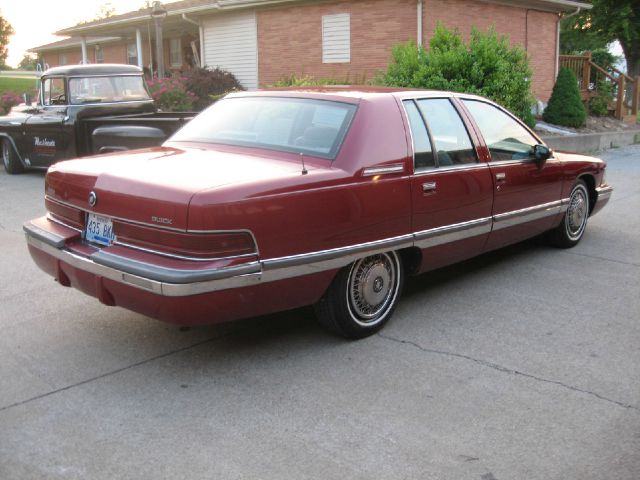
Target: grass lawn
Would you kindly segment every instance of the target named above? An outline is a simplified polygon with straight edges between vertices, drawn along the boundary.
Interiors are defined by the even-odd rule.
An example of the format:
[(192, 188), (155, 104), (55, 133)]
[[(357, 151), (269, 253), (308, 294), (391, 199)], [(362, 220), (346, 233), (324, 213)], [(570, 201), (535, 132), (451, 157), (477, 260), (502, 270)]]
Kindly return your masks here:
[(20, 78), (0, 77), (0, 95), (7, 92), (13, 92), (20, 95), (23, 93), (28, 92), (33, 94), (36, 90), (36, 79)]

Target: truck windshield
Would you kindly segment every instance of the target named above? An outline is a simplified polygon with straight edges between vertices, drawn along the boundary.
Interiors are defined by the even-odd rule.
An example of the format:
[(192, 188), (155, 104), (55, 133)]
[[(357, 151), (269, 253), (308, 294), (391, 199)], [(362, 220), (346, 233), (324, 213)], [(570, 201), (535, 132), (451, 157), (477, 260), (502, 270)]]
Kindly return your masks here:
[(219, 101), (192, 120), (168, 140), (174, 142), (193, 142), (222, 144), (262, 148), (297, 153), (303, 153), (333, 160), (336, 156), (356, 110), (356, 105), (341, 102), (300, 98), (274, 97), (236, 97)]
[(150, 96), (144, 84), (142, 76), (136, 75), (123, 75), (119, 76), (74, 77), (69, 80), (70, 102), (72, 104), (109, 103), (146, 100), (150, 100)]

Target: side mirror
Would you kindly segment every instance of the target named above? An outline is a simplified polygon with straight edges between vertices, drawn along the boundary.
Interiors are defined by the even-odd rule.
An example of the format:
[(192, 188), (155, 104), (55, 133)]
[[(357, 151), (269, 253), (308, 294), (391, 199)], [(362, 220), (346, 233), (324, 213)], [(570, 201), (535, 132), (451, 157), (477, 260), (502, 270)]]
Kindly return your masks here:
[(552, 151), (546, 145), (538, 144), (533, 147), (533, 155), (537, 163), (541, 165), (548, 159), (552, 156)]

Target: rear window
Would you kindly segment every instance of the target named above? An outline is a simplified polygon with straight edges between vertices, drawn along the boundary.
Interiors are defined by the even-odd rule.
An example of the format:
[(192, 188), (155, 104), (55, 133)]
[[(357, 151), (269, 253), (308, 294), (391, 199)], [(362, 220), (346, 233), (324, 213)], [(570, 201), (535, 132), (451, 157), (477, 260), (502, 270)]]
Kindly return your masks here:
[(175, 134), (169, 141), (210, 143), (252, 147), (307, 154), (333, 160), (337, 154), (356, 110), (355, 105), (340, 102), (310, 99), (274, 97), (240, 97), (221, 100), (196, 117)]
[(149, 100), (150, 98), (141, 75), (124, 75), (118, 76), (77, 77), (69, 79), (70, 100), (72, 104), (113, 103), (131, 101)]

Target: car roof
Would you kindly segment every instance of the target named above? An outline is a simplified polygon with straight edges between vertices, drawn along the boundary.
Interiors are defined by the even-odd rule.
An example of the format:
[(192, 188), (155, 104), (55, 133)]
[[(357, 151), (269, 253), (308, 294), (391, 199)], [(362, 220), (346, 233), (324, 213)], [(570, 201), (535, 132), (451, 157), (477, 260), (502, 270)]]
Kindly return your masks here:
[(134, 65), (112, 64), (82, 64), (78, 65), (71, 65), (55, 67), (49, 69), (44, 72), (42, 76), (51, 76), (55, 75), (70, 76), (79, 76), (128, 74), (142, 74), (142, 69), (139, 67)]
[(363, 85), (323, 85), (319, 86), (288, 87), (270, 88), (261, 90), (237, 92), (227, 96), (232, 97), (255, 96), (276, 96), (297, 97), (316, 98), (329, 100), (344, 101), (351, 103), (356, 103), (365, 99), (369, 100), (381, 97), (393, 96), (402, 99), (408, 98), (451, 97), (457, 97), (485, 99), (474, 95), (454, 92), (424, 89), (413, 89), (394, 87), (387, 87)]

